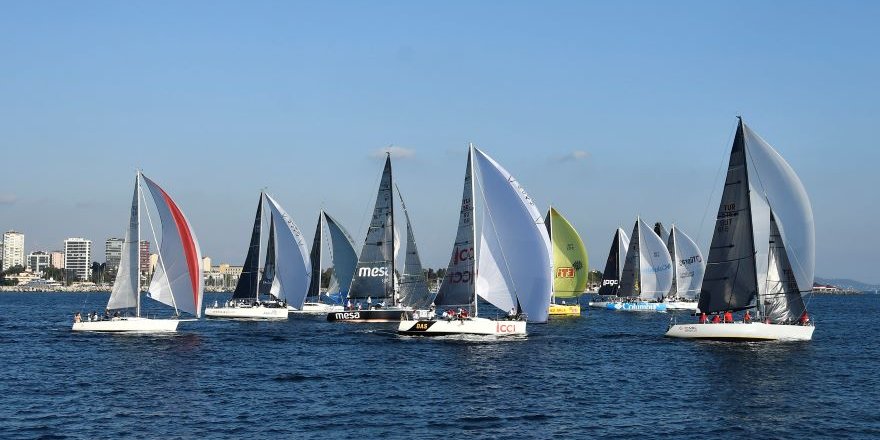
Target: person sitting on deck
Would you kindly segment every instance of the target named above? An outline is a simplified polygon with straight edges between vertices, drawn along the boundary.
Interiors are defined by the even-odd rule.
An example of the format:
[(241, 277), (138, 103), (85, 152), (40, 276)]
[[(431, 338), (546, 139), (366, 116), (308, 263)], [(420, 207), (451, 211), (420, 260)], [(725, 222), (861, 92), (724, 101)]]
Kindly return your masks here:
[(799, 319), (799, 324), (802, 325), (809, 325), (810, 321), (807, 311), (805, 310)]
[(719, 314), (715, 314), (713, 317), (711, 322), (714, 324), (721, 323), (721, 318)]
[(707, 316), (705, 313), (701, 313), (699, 320), (699, 323), (702, 324), (706, 324), (707, 322)]
[(81, 322), (82, 321), (81, 316), (79, 312), (76, 312), (74, 316), (74, 322), (77, 323)]
[(459, 319), (463, 321), (463, 320), (467, 319), (469, 314), (468, 310), (462, 308), (459, 314)]
[(746, 323), (751, 323), (751, 316), (749, 311), (747, 310), (744, 315), (743, 318), (743, 322)]
[(724, 323), (733, 323), (733, 316), (731, 311), (726, 311), (724, 314)]

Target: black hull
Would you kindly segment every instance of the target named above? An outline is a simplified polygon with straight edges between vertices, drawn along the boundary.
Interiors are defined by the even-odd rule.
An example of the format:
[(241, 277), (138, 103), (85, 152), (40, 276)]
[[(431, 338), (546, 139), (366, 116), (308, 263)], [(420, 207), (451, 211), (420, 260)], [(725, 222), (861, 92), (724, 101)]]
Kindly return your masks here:
[(412, 312), (403, 310), (383, 310), (357, 310), (338, 312), (332, 312), (327, 314), (327, 321), (332, 322), (371, 323), (380, 322), (399, 322), (403, 320), (407, 320), (412, 319)]

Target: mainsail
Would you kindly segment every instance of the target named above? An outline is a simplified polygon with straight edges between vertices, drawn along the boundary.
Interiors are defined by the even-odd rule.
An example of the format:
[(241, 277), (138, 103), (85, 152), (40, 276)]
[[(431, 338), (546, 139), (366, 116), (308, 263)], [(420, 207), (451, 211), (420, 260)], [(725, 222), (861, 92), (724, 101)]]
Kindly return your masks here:
[(618, 294), (622, 272), (625, 264), (626, 252), (629, 246), (629, 240), (623, 229), (618, 228), (615, 233), (603, 273), (602, 284), (597, 294), (613, 296)]
[(399, 199), (405, 215), (407, 230), (407, 241), (406, 245), (404, 269), (399, 281), (401, 303), (416, 309), (425, 309), (431, 304), (432, 300), (427, 285), (426, 277), (420, 260), (408, 211), (398, 188), (396, 188)]
[(348, 294), (348, 298), (357, 299), (371, 298), (376, 299), (384, 297), (390, 299), (396, 304), (394, 296), (392, 279), (394, 270), (393, 264), (394, 258), (393, 198), (392, 173), (390, 155), (387, 155), (371, 220)]
[(310, 255), (311, 267), (311, 279), (307, 296), (315, 299), (315, 301), (320, 300), (320, 286), (322, 275), (321, 271), (322, 255), (323, 209), (319, 214), (319, 216), (315, 232)]
[(261, 191), (254, 221), (247, 254), (242, 270), (241, 274), (236, 285), (232, 298), (237, 299), (257, 299), (258, 295), (259, 265), (261, 240), (262, 218), (263, 194)]
[(139, 267), (139, 176), (138, 173), (131, 207), (129, 227), (126, 233), (122, 247), (119, 265), (108, 303), (107, 309), (112, 310), (137, 307), (138, 303), (140, 274)]
[(351, 237), (341, 224), (328, 214), (322, 211), (330, 237), (331, 247), (332, 275), (330, 285), (328, 288), (328, 295), (344, 297), (347, 295), (358, 259)]
[(277, 298), (284, 300), (295, 308), (301, 309), (308, 291), (311, 277), (311, 269), (308, 250), (305, 239), (298, 227), (291, 218), (271, 196), (265, 195), (275, 227), (275, 278), (279, 286)]
[(482, 224), (481, 243), (476, 284), (477, 293), (497, 307), (507, 311), (515, 302), (531, 321), (543, 322), (547, 321), (551, 290), (550, 242), (541, 215), (530, 198), (512, 175), (499, 164), (479, 149), (473, 147), (472, 151), (480, 179), (479, 184), (484, 205), (485, 216)]
[(474, 294), (475, 270), (475, 241), (473, 169), (470, 152), (467, 163), (457, 232), (449, 264), (435, 301), (437, 307), (448, 306), (460, 306), (473, 304), (475, 298)]
[(668, 246), (675, 267), (674, 280), (669, 296), (687, 299), (697, 299), (705, 270), (705, 263), (701, 252), (694, 241), (673, 224), (669, 237)]
[(756, 253), (752, 217), (749, 176), (747, 172), (746, 151), (742, 122), (737, 129), (730, 155), (727, 177), (722, 195), (700, 295), (699, 308), (702, 312), (709, 313), (747, 308), (757, 295), (758, 285), (756, 266)]
[(264, 266), (258, 292), (262, 295), (270, 295), (276, 298), (278, 297), (280, 288), (275, 275), (275, 258), (276, 254), (275, 249), (275, 224), (273, 219), (270, 214), (269, 237), (267, 247)]
[(569, 298), (576, 297), (582, 294), (586, 288), (588, 271), (588, 255), (582, 240), (574, 228), (555, 208), (551, 207), (548, 212), (544, 222), (550, 237), (552, 252), (553, 295), (559, 298)]
[(142, 175), (156, 207), (161, 224), (161, 232), (158, 236), (160, 241), (158, 263), (149, 288), (151, 298), (197, 317), (200, 317), (204, 284), (200, 250), (197, 239), (186, 217), (166, 192), (154, 182)]

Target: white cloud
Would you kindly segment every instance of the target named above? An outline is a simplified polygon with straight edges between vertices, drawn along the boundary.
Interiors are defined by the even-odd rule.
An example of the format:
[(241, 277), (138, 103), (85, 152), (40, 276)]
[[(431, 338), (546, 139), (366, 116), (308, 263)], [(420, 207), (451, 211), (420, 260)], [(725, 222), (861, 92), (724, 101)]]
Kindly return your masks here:
[(0, 205), (11, 205), (15, 203), (18, 199), (16, 195), (15, 194), (7, 193), (0, 193)]
[(386, 153), (390, 153), (393, 159), (404, 159), (413, 158), (415, 155), (415, 150), (407, 148), (392, 145), (385, 147), (381, 148), (375, 151), (371, 155), (371, 157), (376, 158), (384, 158), (386, 155)]
[(558, 158), (558, 162), (574, 162), (583, 161), (589, 158), (591, 156), (588, 152), (581, 150), (574, 150)]

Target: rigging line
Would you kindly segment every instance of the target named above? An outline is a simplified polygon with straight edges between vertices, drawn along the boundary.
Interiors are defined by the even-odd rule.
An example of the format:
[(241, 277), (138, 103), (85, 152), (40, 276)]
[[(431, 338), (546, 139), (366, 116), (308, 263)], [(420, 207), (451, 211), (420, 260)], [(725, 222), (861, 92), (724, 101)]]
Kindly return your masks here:
[[(170, 294), (173, 308), (174, 307), (176, 316), (180, 315), (173, 292), (168, 274), (164, 264), (164, 259), (161, 252), (161, 248), (158, 242), (158, 237), (155, 230), (149, 210), (149, 208), (144, 210), (148, 218), (148, 223), (150, 224), (150, 228), (154, 239), (157, 243), (156, 247), (157, 251), (159, 264), (161, 265)], [(142, 195), (144, 198), (146, 203), (146, 196)], [(154, 201), (154, 205), (158, 206)], [(140, 246), (140, 243), (137, 245)], [(151, 195), (152, 198), (152, 192)], [(151, 281), (152, 284), (152, 278)], [(149, 292), (149, 286), (148, 289)]]
[[(721, 162), (714, 178), (712, 186), (712, 190), (706, 204), (703, 215), (701, 219), (700, 225), (697, 236), (697, 243), (700, 242), (706, 218), (717, 186), (719, 176), (723, 170), (723, 166), (725, 162), (725, 159), (729, 157), (729, 153), (727, 147), (732, 144), (731, 139), (731, 134), (729, 136), (721, 158)], [(735, 136), (735, 128), (732, 136)], [(714, 226), (713, 228), (713, 234), (714, 232)]]

